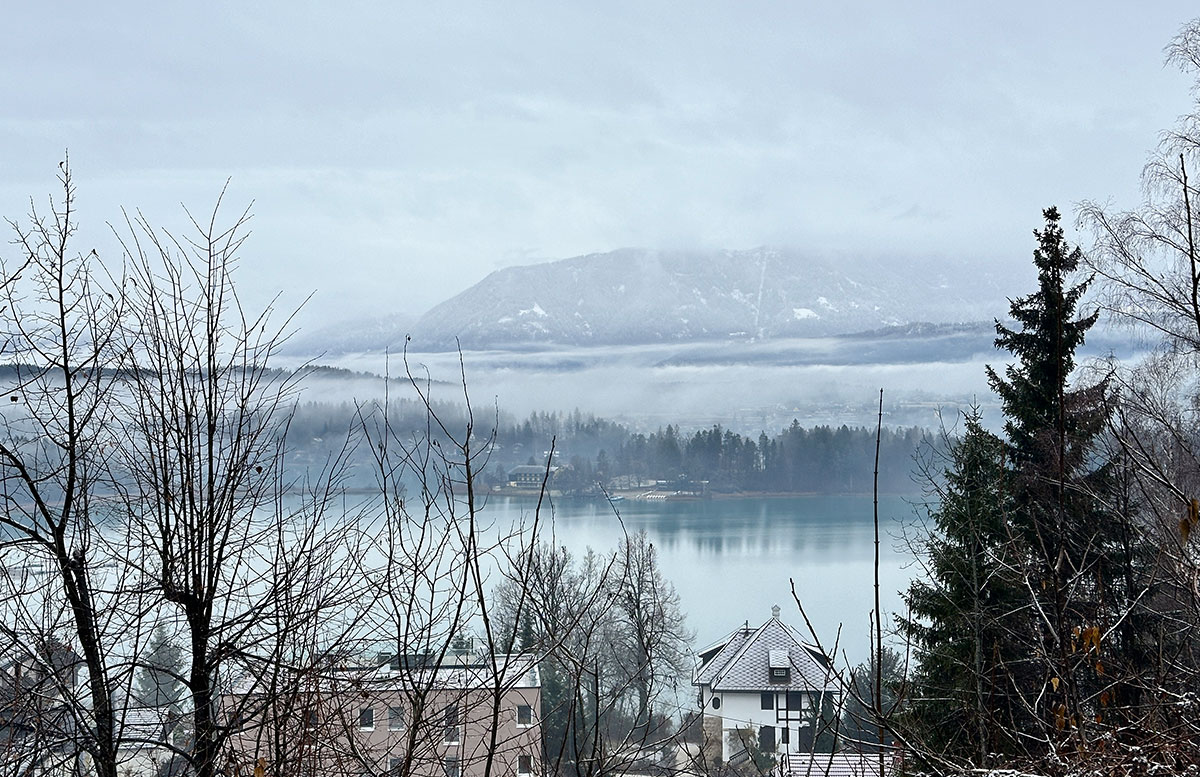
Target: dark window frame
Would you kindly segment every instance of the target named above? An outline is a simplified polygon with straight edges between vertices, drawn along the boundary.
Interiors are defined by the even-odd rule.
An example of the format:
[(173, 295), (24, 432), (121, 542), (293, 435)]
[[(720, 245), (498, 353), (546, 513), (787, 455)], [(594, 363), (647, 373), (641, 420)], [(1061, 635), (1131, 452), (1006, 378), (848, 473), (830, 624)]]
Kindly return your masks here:
[(451, 704), (444, 709), (444, 729), (443, 742), (446, 744), (460, 744), (462, 740), (462, 731), (458, 704)]

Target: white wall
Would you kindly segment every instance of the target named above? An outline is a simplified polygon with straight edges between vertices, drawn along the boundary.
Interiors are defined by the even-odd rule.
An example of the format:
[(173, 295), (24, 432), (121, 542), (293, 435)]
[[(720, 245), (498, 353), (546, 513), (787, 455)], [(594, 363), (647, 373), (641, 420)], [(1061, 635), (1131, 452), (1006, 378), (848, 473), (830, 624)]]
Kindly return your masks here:
[[(785, 747), (780, 741), (780, 728), (783, 724), (777, 722), (777, 710), (783, 708), (786, 694), (782, 689), (776, 693), (776, 709), (765, 710), (761, 708), (761, 696), (759, 691), (743, 692), (723, 692), (712, 694), (706, 686), (702, 691), (702, 699), (705, 714), (722, 717), (722, 729), (725, 733), (722, 744), (722, 759), (728, 759), (738, 748), (730, 746), (731, 736), (737, 729), (753, 726), (757, 735), (758, 726), (771, 725), (776, 727), (776, 753), (790, 752), (797, 753), (803, 752), (800, 747), (800, 739), (796, 730), (800, 724), (796, 720), (788, 723), (790, 730), (789, 744)], [(722, 700), (719, 708), (713, 709), (712, 700), (714, 695)]]

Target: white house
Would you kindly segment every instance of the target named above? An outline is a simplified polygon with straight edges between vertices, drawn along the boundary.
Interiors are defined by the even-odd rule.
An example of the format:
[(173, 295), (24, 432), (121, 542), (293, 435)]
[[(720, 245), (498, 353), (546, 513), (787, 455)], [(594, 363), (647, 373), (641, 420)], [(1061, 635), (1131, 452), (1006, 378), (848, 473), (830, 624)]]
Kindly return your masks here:
[(774, 606), (771, 618), (757, 628), (750, 628), (748, 623), (700, 652), (692, 683), (699, 687), (706, 757), (734, 764), (762, 754), (787, 768), (810, 753), (832, 750), (832, 726), (822, 725), (822, 710), (826, 722), (839, 711), (842, 690), (826, 660), (818, 650), (807, 643), (795, 629), (779, 620), (779, 606)]

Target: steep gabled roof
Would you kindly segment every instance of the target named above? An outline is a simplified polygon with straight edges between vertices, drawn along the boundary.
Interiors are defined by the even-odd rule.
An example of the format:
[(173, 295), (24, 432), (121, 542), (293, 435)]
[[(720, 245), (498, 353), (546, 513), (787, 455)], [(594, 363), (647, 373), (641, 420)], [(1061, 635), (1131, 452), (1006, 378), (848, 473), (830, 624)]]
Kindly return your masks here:
[[(695, 672), (693, 683), (697, 685), (708, 685), (712, 691), (819, 690), (838, 691), (839, 687), (831, 671), (820, 652), (804, 642), (799, 633), (773, 615), (769, 620), (752, 632), (745, 628), (738, 629), (724, 639), (701, 652), (701, 664)], [(770, 672), (773, 652), (777, 664), (785, 657), (791, 668), (788, 683), (770, 683)]]
[(738, 628), (721, 640), (699, 652), (699, 657), (701, 662), (694, 672), (693, 685), (711, 685), (714, 677), (734, 656), (754, 633), (748, 626)]

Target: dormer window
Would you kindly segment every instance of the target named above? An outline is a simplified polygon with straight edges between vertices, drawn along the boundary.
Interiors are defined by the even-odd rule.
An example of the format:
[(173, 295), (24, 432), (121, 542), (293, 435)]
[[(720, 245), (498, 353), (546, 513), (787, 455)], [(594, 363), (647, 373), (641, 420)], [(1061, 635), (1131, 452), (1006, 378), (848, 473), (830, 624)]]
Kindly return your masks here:
[(768, 652), (769, 666), (769, 678), (771, 683), (776, 684), (786, 684), (790, 682), (790, 675), (791, 663), (787, 650), (771, 650)]

